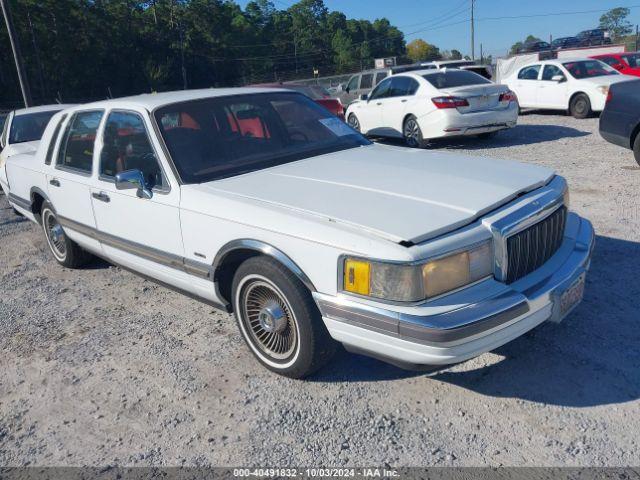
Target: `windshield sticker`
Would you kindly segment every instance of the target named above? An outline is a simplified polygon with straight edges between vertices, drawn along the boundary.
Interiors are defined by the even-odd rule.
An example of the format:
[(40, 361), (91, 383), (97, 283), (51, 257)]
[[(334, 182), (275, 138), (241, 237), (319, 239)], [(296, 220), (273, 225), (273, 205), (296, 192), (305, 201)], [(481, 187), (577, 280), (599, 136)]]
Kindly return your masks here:
[(354, 135), (356, 132), (344, 122), (335, 117), (320, 119), (319, 122), (337, 136), (341, 136)]

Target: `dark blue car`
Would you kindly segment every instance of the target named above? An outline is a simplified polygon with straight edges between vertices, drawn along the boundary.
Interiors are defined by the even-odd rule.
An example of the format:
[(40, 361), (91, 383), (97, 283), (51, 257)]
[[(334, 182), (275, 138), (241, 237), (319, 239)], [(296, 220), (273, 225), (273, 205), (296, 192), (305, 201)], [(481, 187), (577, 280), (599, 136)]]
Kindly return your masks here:
[(601, 136), (609, 142), (634, 151), (635, 160), (640, 164), (640, 80), (616, 83), (610, 87), (604, 110), (601, 115), (599, 127)]

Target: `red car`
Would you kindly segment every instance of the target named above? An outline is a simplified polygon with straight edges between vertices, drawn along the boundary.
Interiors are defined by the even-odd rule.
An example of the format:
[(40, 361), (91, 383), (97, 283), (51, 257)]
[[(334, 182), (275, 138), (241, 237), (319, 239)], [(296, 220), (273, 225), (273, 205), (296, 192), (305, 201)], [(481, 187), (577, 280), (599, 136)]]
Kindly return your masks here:
[(250, 86), (257, 87), (284, 88), (297, 91), (309, 97), (317, 103), (321, 105), (342, 120), (345, 121), (345, 110), (343, 105), (339, 99), (331, 97), (330, 93), (323, 87), (318, 85), (304, 85), (284, 83), (267, 83), (263, 84), (255, 84)]
[(623, 74), (640, 77), (640, 53), (636, 52), (625, 53), (603, 54), (590, 57), (599, 60), (609, 65), (618, 71)]

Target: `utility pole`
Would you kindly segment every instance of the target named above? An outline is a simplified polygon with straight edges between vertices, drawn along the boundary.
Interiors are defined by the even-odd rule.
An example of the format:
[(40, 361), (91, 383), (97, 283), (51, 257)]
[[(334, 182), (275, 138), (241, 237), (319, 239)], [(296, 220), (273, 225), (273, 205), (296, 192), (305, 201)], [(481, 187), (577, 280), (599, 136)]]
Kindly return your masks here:
[(635, 47), (635, 51), (638, 51), (639, 45), (639, 27), (640, 26), (636, 25), (636, 36)]
[(472, 60), (475, 60), (475, 48), (474, 29), (474, 12), (475, 0), (471, 0), (471, 56)]
[(484, 64), (483, 48), (483, 44), (481, 42), (480, 45), (480, 63), (483, 64)]
[(19, 40), (14, 29), (9, 5), (7, 0), (0, 0), (0, 4), (2, 8), (3, 13), (15, 61), (21, 90), (25, 107), (29, 107), (33, 104), (28, 82), (24, 68), (24, 64), (19, 44)]

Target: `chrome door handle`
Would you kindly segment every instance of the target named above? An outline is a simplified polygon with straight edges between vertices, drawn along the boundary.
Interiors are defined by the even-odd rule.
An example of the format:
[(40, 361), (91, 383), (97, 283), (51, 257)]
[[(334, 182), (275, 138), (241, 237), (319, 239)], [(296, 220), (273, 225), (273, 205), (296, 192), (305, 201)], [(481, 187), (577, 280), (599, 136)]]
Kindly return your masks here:
[(401, 102), (403, 103), (407, 102), (407, 99), (402, 99)]
[(382, 103), (381, 102), (377, 102), (376, 105), (381, 105)]
[(110, 202), (110, 198), (106, 193), (102, 192), (98, 193), (92, 193), (92, 197), (98, 200), (103, 202), (108, 203)]
[(55, 179), (53, 179), (49, 181), (50, 185), (57, 187), (60, 187), (60, 183), (59, 180)]

